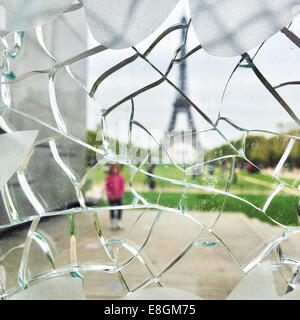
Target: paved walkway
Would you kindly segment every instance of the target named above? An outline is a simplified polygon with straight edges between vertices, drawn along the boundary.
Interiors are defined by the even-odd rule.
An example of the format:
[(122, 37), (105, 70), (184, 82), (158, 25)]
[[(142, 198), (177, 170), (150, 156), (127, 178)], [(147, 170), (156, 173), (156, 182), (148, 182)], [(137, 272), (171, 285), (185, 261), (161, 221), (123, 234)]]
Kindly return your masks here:
[[(206, 299), (224, 299), (232, 290), (242, 278), (243, 274), (223, 246), (219, 244), (215, 246), (203, 246), (199, 245), (194, 247), (162, 276), (161, 283), (165, 286), (184, 289), (192, 292)], [(155, 230), (146, 245), (143, 252), (148, 259), (152, 273), (158, 274), (169, 266), (189, 245), (201, 231), (201, 227), (187, 218), (170, 213), (164, 212), (159, 220)], [(249, 219), (244, 214), (226, 213), (221, 216), (213, 231), (224, 241), (241, 264), (247, 264), (269, 242), (282, 233), (282, 228), (274, 227), (254, 219)], [(86, 274), (85, 289), (87, 299), (115, 299), (120, 297), (124, 294), (116, 275), (90, 271)], [(85, 242), (80, 245), (86, 249), (81, 252), (81, 258), (85, 261), (108, 261), (103, 250), (99, 252), (99, 247), (92, 236), (95, 234), (92, 220), (89, 224), (86, 217), (78, 216), (76, 224), (85, 223), (84, 233), (80, 233)], [(129, 228), (142, 212), (135, 210), (124, 213), (123, 221), (124, 229), (120, 231), (111, 231), (108, 214), (102, 213), (99, 217), (102, 227), (103, 234), (106, 239), (114, 239), (123, 238)], [(157, 213), (148, 210), (133, 229), (128, 239), (138, 247), (142, 245), (146, 239)], [(137, 258), (122, 271), (123, 277), (131, 290), (143, 283), (143, 281), (149, 277), (149, 273)], [(287, 239), (284, 247), (289, 251), (284, 251), (290, 257), (299, 256), (298, 244), (300, 237), (297, 236), (297, 241)], [(217, 216), (213, 213), (205, 213), (193, 212), (192, 216), (207, 224), (211, 224)], [(124, 248), (119, 250), (119, 262), (124, 261), (132, 255)], [(207, 233), (203, 235), (202, 242), (211, 243), (216, 239)], [(276, 279), (279, 292), (283, 293), (287, 287), (284, 283)]]
[[(225, 299), (244, 275), (234, 262), (232, 258), (222, 245), (213, 246), (195, 246), (180, 260), (162, 276), (161, 283), (165, 286), (184, 289), (192, 292), (206, 299)], [(241, 265), (246, 265), (271, 241), (282, 234), (283, 230), (278, 227), (271, 226), (256, 219), (250, 219), (242, 213), (223, 213), (213, 230), (225, 243), (238, 260)], [(201, 227), (187, 218), (164, 212), (157, 225), (156, 229), (144, 249), (144, 253), (149, 259), (153, 273), (158, 274), (169, 266), (172, 261), (178, 257), (197, 236), (201, 231)], [(87, 299), (114, 299), (122, 296), (124, 292), (116, 276), (97, 272), (89, 272), (86, 278), (85, 287)], [(100, 218), (105, 238), (122, 238), (142, 211), (134, 210), (124, 213), (123, 219), (124, 229), (120, 231), (111, 231), (108, 213), (101, 214)], [(126, 282), (131, 290), (144, 282), (150, 275), (137, 259), (124, 269), (122, 273)], [(140, 247), (146, 238), (157, 213), (149, 210), (140, 220), (134, 229), (129, 239)], [(283, 245), (285, 256), (297, 258), (300, 252), (298, 244), (300, 240), (300, 234), (291, 239), (286, 240)], [(93, 233), (93, 224), (91, 220), (85, 235), (85, 259), (90, 260), (93, 255), (97, 255), (97, 248), (89, 236)], [(190, 215), (207, 225), (211, 225), (216, 217), (216, 212), (194, 212)], [(90, 190), (90, 195), (97, 197), (103, 196), (103, 188), (99, 185)], [(284, 293), (287, 285), (276, 276), (275, 281), (280, 294)], [(250, 182), (272, 187), (272, 184), (254, 178), (244, 177)], [(211, 243), (216, 240), (207, 232), (201, 240)], [(131, 255), (122, 248), (119, 253), (122, 261)], [(138, 191), (149, 191), (148, 187), (140, 185)], [(171, 188), (163, 192), (179, 192), (178, 188)], [(104, 259), (105, 254), (103, 250), (103, 256), (100, 260)]]
[[(278, 186), (277, 185), (276, 183), (272, 183), (251, 177), (243, 176), (242, 175), (241, 179), (246, 181), (252, 183), (268, 187), (271, 189), (276, 190), (274, 189)], [(281, 191), (284, 193), (292, 195), (296, 195), (299, 196), (299, 191), (295, 190), (291, 188), (285, 188)]]
[[(173, 265), (172, 264), (195, 240), (202, 230), (201, 226), (185, 216), (164, 211), (158, 220), (155, 229), (147, 241), (148, 234), (159, 213), (153, 210), (144, 211), (138, 210), (128, 210), (123, 213), (123, 229), (119, 231), (110, 230), (109, 211), (102, 211), (98, 213), (99, 224), (104, 238), (110, 245), (111, 250), (118, 256), (118, 266), (128, 260), (133, 255), (124, 246), (117, 250), (121, 243), (117, 241), (126, 237), (128, 243), (138, 248), (145, 244), (143, 251), (143, 257), (148, 264), (148, 270), (139, 259), (135, 259), (122, 270), (122, 275), (131, 291), (149, 278), (151, 272), (157, 275), (163, 272), (160, 282), (165, 286), (187, 290), (206, 299), (225, 299), (242, 278), (244, 274), (234, 262), (227, 250), (208, 232), (204, 232), (197, 244), (193, 246), (186, 254)], [(67, 216), (57, 216), (45, 219), (40, 223), (37, 231), (49, 242), (55, 261), (56, 269), (67, 268), (73, 259), (79, 265), (89, 266), (90, 271), (83, 272), (86, 299), (117, 299), (124, 296), (125, 292), (121, 285), (117, 274), (92, 271), (94, 267), (101, 265), (113, 265), (112, 261), (105, 252), (98, 239), (92, 214), (80, 213), (75, 216), (75, 223), (76, 243), (69, 235), (69, 222)], [(242, 265), (249, 263), (263, 248), (275, 238), (282, 234), (282, 229), (247, 217), (238, 213), (224, 213), (219, 219), (213, 230), (228, 247)], [(47, 260), (41, 257), (41, 249), (34, 243), (29, 259), (29, 265), (32, 276), (50, 270)], [(299, 258), (299, 248), (300, 234), (296, 234), (293, 239), (285, 240), (282, 247), (285, 257), (292, 258)], [(215, 212), (193, 212), (189, 215), (210, 227), (217, 217)], [(17, 275), (21, 251), (15, 251), (6, 262), (5, 266), (10, 273)], [(20, 230), (19, 236), (12, 234), (6, 243), (8, 248), (18, 245), (23, 241), (28, 229)], [(280, 293), (285, 293), (286, 285), (278, 276), (275, 280)], [(70, 253), (70, 244), (74, 246)], [(285, 274), (289, 271), (286, 267)]]

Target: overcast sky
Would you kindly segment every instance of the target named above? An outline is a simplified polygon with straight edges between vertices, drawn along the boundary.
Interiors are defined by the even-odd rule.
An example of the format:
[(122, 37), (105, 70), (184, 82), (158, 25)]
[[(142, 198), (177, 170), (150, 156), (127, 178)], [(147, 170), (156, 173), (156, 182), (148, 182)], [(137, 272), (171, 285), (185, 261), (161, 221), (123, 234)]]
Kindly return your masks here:
[[(260, 129), (274, 131), (279, 131), (277, 123), (282, 123), (289, 127), (293, 127), (293, 121), (286, 112), (263, 86), (249, 68), (239, 68), (229, 85), (227, 93), (221, 105), (221, 98), (224, 87), (231, 72), (240, 58), (222, 58), (212, 56), (201, 50), (187, 59), (187, 94), (194, 103), (214, 121), (217, 119), (219, 112), (240, 126), (249, 129)], [(283, 34), (278, 33), (265, 44), (256, 58), (255, 63), (273, 86), (286, 81), (299, 80), (300, 66), (299, 62), (300, 52)], [(102, 108), (106, 108), (112, 105), (122, 98), (142, 87), (160, 78), (159, 74), (155, 71), (143, 60), (138, 59), (104, 81), (96, 94), (96, 99)], [(178, 93), (169, 85), (165, 83), (146, 92), (135, 98), (135, 119), (140, 122), (158, 137), (167, 129), (170, 119), (174, 101)], [(135, 53), (132, 48), (123, 50), (107, 50), (88, 59), (88, 86), (90, 87), (100, 74), (115, 64)], [(181, 31), (179, 30), (168, 35), (149, 56), (149, 60), (164, 72), (180, 41)], [(108, 119), (109, 134), (126, 142), (127, 136), (126, 128), (130, 113), (130, 103), (128, 102), (112, 112)], [(157, 31), (136, 47), (142, 51), (163, 31), (168, 27), (181, 21), (182, 14), (189, 18), (189, 13), (184, 0), (182, 0)], [(300, 112), (299, 106), (300, 92), (298, 85), (279, 89), (278, 91), (300, 118)], [(99, 107), (89, 102), (87, 127), (94, 130), (99, 122)], [(221, 124), (220, 128), (228, 139), (238, 139), (242, 133), (228, 125)], [(192, 112), (197, 130), (207, 129), (211, 126), (193, 109)], [(187, 51), (200, 44), (191, 27), (188, 38)], [(205, 141), (213, 147), (224, 142), (216, 135), (208, 135)], [(133, 135), (138, 144), (143, 144), (144, 134), (141, 129), (135, 129)], [(181, 130), (186, 129), (187, 125), (185, 118), (181, 115), (176, 124), (176, 129)], [(179, 68), (177, 64), (168, 78), (178, 85), (178, 74)], [(300, 35), (300, 20), (298, 17), (292, 26), (291, 30)], [(95, 42), (90, 35), (90, 43)]]

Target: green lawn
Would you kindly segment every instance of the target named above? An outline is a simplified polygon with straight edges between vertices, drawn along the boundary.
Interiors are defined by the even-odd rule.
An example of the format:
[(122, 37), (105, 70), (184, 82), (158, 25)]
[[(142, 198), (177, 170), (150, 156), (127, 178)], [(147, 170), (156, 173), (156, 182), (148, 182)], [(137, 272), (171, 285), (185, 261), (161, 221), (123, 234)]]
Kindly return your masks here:
[[(246, 176), (250, 176), (257, 179), (267, 182), (273, 183), (277, 181), (274, 177), (263, 174), (258, 172), (259, 173), (250, 173), (252, 174), (245, 172), (247, 171), (241, 171), (241, 177)], [(289, 178), (283, 178), (281, 177), (280, 179), (285, 182), (291, 185), (293, 185), (295, 181), (295, 179)]]
[[(182, 193), (163, 193), (160, 197), (158, 192), (141, 192), (140, 195), (146, 199), (150, 203), (157, 203), (159, 197), (159, 201), (158, 203), (163, 206), (175, 208), (179, 208), (180, 200), (184, 210), (195, 211), (219, 211), (224, 204), (224, 212), (241, 212), (245, 214), (250, 218), (256, 218), (262, 221), (271, 224), (275, 224), (262, 213), (246, 203), (236, 199), (216, 194), (189, 194), (182, 198)], [(299, 199), (298, 197), (287, 195), (278, 195), (272, 201), (266, 213), (275, 220), (285, 225), (294, 226), (298, 226), (297, 213), (297, 206)], [(239, 195), (244, 198), (244, 199), (261, 208), (266, 200), (266, 196), (262, 195)], [(129, 192), (125, 192), (123, 204), (131, 204), (133, 200), (133, 195)], [(101, 206), (109, 205), (104, 202)]]
[[(190, 175), (184, 176), (183, 172), (178, 169), (172, 165), (157, 165), (154, 170), (154, 174), (161, 177), (173, 179), (178, 180), (182, 180), (186, 179), (187, 182), (213, 187), (223, 190), (225, 189), (230, 174), (230, 170), (226, 170), (223, 180), (221, 176), (220, 168), (216, 168), (213, 175), (210, 176), (208, 166), (204, 166), (202, 173), (194, 178)], [(261, 184), (250, 183), (242, 179), (243, 176), (248, 175), (258, 178), (261, 178), (255, 174), (249, 174), (245, 172), (238, 178), (237, 181), (231, 184), (231, 190), (257, 190), (262, 192), (271, 190), (267, 186), (259, 185)], [(103, 169), (99, 169), (93, 173), (89, 179), (89, 184), (94, 184), (103, 183), (105, 179), (106, 175)], [(181, 188), (180, 186), (160, 179), (156, 179), (156, 186), (162, 188)], [(147, 177), (145, 174), (138, 172), (134, 178), (134, 184), (147, 184)], [(125, 181), (129, 181), (130, 177), (130, 170), (127, 166), (123, 166), (122, 171)], [(148, 167), (144, 166), (143, 168), (146, 172), (147, 168)], [(258, 174), (262, 176), (264, 175)]]
[[(176, 190), (172, 192), (164, 191), (160, 195), (157, 191), (153, 192), (138, 192), (150, 203), (157, 203), (159, 197), (159, 204), (168, 207), (179, 208), (180, 206), (183, 210), (202, 211), (209, 211), (213, 210), (218, 211), (223, 207), (224, 212), (242, 212), (251, 218), (255, 218), (273, 224), (271, 220), (262, 213), (246, 203), (236, 199), (218, 194), (200, 193), (189, 193), (183, 197), (181, 192), (184, 188), (166, 181), (155, 179), (157, 188), (156, 190), (163, 188), (171, 188)], [(271, 191), (270, 187), (248, 182), (242, 179), (248, 176), (271, 184), (277, 181), (274, 178), (260, 173), (255, 173), (251, 174), (246, 171), (239, 171), (237, 181), (231, 185), (231, 190), (235, 190), (237, 195), (258, 207), (262, 208), (267, 198)], [(202, 174), (193, 179), (191, 175), (184, 176), (182, 172), (172, 165), (157, 165), (154, 170), (154, 174), (168, 178), (179, 180), (186, 178), (187, 182), (209, 186), (224, 190), (226, 185), (226, 181), (230, 173), (228, 169), (225, 173), (225, 179), (221, 178), (220, 168), (216, 168), (213, 175), (209, 175), (208, 166), (205, 166)], [(285, 225), (298, 225), (297, 214), (297, 205), (300, 198), (296, 196), (279, 194), (272, 201), (266, 213), (275, 220)], [(104, 184), (106, 174), (103, 169), (98, 169), (89, 179), (89, 184)], [(138, 191), (138, 185), (147, 184), (147, 179), (144, 173), (137, 173), (134, 179), (134, 185)], [(133, 200), (133, 195), (129, 192), (125, 192), (124, 199), (124, 204), (131, 204)], [(130, 176), (129, 167), (124, 166), (122, 169), (122, 174), (128, 183)], [(102, 206), (107, 205), (107, 203), (102, 203)], [(146, 165), (142, 168), (146, 171)], [(242, 194), (238, 194), (240, 190)], [(257, 191), (254, 195), (253, 191)]]

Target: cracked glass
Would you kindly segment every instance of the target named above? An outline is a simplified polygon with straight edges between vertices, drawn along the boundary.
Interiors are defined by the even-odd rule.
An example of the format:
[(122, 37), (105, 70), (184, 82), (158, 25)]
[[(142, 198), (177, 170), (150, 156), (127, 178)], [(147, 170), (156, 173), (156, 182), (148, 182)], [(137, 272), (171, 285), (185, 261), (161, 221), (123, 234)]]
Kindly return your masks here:
[(0, 123), (0, 299), (148, 299), (159, 298), (176, 299), (300, 299), (299, 280), (300, 271), (299, 232), (300, 200), (299, 71), (300, 21), (298, 15), (299, 1), (243, 1), (235, 8), (236, 1), (184, 1), (168, 0), (156, 7), (153, 0), (135, 1), (103, 1), (84, 0), (76, 2), (65, 0), (25, 4), (20, 10), (18, 1), (0, 1), (0, 48), (1, 52)]

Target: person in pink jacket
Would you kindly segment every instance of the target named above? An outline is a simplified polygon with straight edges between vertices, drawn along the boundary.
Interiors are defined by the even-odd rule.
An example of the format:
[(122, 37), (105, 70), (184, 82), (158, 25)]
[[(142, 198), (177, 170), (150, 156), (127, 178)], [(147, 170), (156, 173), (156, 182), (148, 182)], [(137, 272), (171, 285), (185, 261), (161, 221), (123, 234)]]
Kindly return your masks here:
[[(122, 200), (124, 193), (124, 179), (120, 172), (120, 166), (117, 164), (113, 164), (110, 169), (106, 179), (106, 191), (108, 199), (110, 206), (121, 206), (122, 204)], [(122, 210), (118, 208), (117, 213), (115, 209), (110, 211), (111, 226), (112, 229), (121, 229), (122, 227), (121, 222), (122, 214)]]

